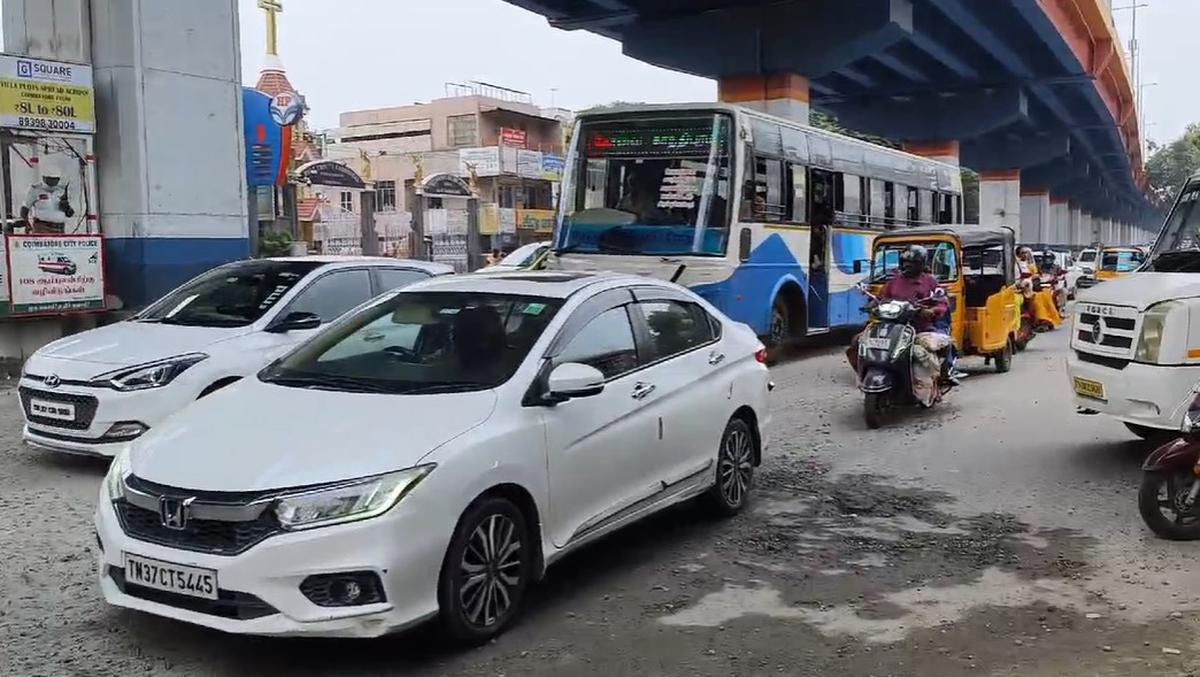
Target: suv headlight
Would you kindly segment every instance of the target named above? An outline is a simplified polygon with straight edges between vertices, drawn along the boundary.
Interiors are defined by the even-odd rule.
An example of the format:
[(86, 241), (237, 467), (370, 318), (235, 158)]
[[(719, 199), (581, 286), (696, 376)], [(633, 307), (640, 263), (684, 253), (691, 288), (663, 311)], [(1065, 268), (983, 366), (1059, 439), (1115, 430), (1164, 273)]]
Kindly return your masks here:
[(189, 353), (133, 367), (129, 367), (103, 374), (92, 379), (89, 383), (92, 385), (108, 387), (122, 391), (133, 391), (161, 387), (168, 384), (184, 371), (209, 357), (203, 353)]
[(276, 500), (275, 510), (281, 526), (290, 530), (300, 530), (371, 518), (386, 513), (434, 469), (435, 465), (424, 465), (396, 472), (338, 484), (330, 487), (282, 497)]
[(1151, 363), (1158, 363), (1164, 332), (1166, 320), (1171, 311), (1182, 304), (1176, 301), (1167, 301), (1154, 305), (1143, 314), (1141, 329), (1135, 353), (1135, 361)]
[(130, 449), (126, 447), (119, 452), (111, 462), (104, 483), (108, 499), (114, 501), (121, 500), (124, 496), (125, 480), (131, 473)]

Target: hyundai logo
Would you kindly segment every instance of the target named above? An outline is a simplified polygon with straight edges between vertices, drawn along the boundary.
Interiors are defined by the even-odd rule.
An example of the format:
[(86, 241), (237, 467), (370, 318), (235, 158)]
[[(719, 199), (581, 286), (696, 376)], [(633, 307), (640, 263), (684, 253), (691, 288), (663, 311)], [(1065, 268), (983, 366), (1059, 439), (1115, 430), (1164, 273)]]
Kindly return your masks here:
[(163, 496), (160, 500), (160, 519), (163, 526), (173, 530), (182, 530), (186, 528), (191, 505), (196, 497), (190, 497), (185, 499)]
[(57, 388), (61, 383), (61, 378), (57, 375), (51, 374), (44, 378), (44, 385), (49, 388)]
[(1103, 319), (1098, 317), (1095, 322), (1092, 328), (1091, 336), (1093, 344), (1099, 344), (1102, 342), (1104, 335), (1104, 323)]

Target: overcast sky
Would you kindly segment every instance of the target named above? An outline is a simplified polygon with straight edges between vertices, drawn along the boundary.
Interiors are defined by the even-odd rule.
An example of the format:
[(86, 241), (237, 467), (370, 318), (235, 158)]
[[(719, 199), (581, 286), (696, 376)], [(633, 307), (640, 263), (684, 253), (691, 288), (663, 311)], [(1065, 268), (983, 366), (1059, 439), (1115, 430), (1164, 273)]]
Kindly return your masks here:
[[(478, 80), (529, 92), (540, 106), (554, 104), (573, 109), (614, 101), (715, 101), (715, 82), (653, 67), (621, 55), (619, 43), (584, 32), (567, 32), (551, 28), (544, 18), (499, 0), (284, 0), (285, 11), (280, 17), (280, 52), (292, 83), (308, 98), (312, 122), (317, 128), (336, 126), (338, 112), (359, 108), (406, 104), (444, 96), (446, 81)], [(255, 0), (240, 0), (244, 80), (253, 85), (261, 68), (265, 42), (265, 18)]]

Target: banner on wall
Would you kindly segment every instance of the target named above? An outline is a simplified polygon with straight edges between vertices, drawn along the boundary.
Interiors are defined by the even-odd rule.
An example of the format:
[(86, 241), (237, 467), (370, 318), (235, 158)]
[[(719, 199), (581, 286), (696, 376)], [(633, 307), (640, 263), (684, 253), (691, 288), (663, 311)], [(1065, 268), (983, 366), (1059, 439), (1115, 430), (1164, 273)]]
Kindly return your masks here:
[(92, 66), (43, 60), (0, 53), (0, 127), (46, 131), (85, 133), (95, 133), (95, 110)]
[(533, 230), (539, 233), (552, 233), (556, 222), (556, 212), (552, 210), (534, 209), (518, 209), (516, 216), (516, 228), (523, 230)]
[(102, 238), (92, 235), (72, 235), (54, 236), (32, 235), (9, 235), (6, 240), (7, 277), (12, 314), (31, 314), (104, 309), (103, 255)]

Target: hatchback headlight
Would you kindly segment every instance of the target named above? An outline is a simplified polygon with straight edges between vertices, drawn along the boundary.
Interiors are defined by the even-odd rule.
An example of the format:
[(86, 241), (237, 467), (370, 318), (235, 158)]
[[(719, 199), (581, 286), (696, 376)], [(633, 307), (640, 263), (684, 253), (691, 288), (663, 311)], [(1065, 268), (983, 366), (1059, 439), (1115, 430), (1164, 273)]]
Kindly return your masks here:
[(184, 371), (209, 357), (203, 353), (190, 353), (106, 373), (96, 377), (89, 382), (93, 385), (109, 387), (123, 391), (133, 391), (161, 387), (168, 384)]
[(275, 510), (280, 523), (285, 529), (298, 530), (330, 525), (371, 518), (386, 513), (434, 469), (435, 465), (424, 465), (400, 471), (339, 484), (330, 487), (282, 497), (277, 500)]
[(1164, 333), (1166, 319), (1170, 312), (1181, 304), (1175, 301), (1167, 301), (1154, 305), (1143, 314), (1141, 330), (1135, 353), (1135, 360), (1150, 363), (1158, 363), (1161, 346)]
[(112, 460), (105, 478), (106, 493), (109, 500), (116, 501), (124, 498), (125, 480), (131, 473), (130, 449), (126, 447), (119, 452)]

